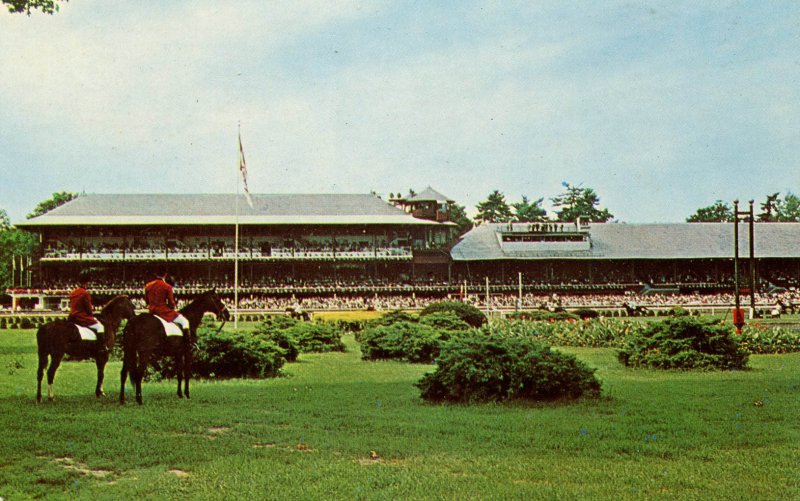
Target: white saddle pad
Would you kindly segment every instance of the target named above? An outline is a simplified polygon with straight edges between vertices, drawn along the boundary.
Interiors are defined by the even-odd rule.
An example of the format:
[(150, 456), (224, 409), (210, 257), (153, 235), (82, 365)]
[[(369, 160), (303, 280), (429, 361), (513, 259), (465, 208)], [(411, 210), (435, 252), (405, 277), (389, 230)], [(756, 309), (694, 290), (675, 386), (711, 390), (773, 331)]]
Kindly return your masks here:
[(82, 326), (75, 324), (78, 330), (80, 336), (82, 340), (91, 341), (96, 341), (97, 337), (95, 331), (87, 327)]
[(154, 315), (157, 319), (161, 321), (164, 326), (167, 336), (183, 336), (183, 333), (178, 325), (172, 322), (169, 322), (157, 315)]

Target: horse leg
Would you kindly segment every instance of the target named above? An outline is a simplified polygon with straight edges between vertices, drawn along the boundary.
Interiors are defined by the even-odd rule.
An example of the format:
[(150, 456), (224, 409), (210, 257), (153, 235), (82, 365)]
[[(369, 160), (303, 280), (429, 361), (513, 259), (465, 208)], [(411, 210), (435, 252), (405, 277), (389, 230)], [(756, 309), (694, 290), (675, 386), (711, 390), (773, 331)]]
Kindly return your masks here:
[(185, 376), (185, 382), (184, 393), (187, 400), (190, 398), (189, 387), (190, 378), (192, 362), (192, 354), (189, 350), (185, 355), (184, 366)]
[(175, 356), (175, 368), (177, 379), (177, 395), (179, 398), (183, 398), (182, 386), (184, 374), (184, 355), (179, 351)]
[(41, 403), (42, 395), (41, 390), (44, 373), (48, 363), (48, 353), (39, 352), (39, 360), (37, 374), (37, 390), (36, 401)]
[(95, 360), (96, 361), (97, 373), (96, 396), (98, 398), (106, 395), (103, 390), (104, 376), (104, 369), (106, 364), (108, 360), (108, 353), (103, 354), (98, 354)]
[(55, 399), (53, 387), (53, 384), (56, 371), (57, 370), (64, 355), (63, 351), (62, 352), (54, 353), (51, 357), (51, 362), (49, 367), (47, 371), (48, 383), (48, 400), (52, 401)]
[(139, 405), (143, 405), (142, 392), (142, 381), (149, 362), (150, 354), (151, 353), (148, 352), (139, 354), (139, 360), (131, 374), (132, 379), (135, 387), (135, 395), (136, 401)]
[(123, 363), (120, 375), (120, 389), (119, 400), (120, 404), (125, 404), (125, 386), (127, 379), (129, 368), (127, 358), (129, 357), (123, 356)]

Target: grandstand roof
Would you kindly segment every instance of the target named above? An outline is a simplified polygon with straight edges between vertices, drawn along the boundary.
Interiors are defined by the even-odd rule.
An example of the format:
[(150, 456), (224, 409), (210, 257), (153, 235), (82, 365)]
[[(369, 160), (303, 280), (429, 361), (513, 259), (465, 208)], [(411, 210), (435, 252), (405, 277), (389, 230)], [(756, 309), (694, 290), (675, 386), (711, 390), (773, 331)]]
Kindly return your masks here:
[[(733, 223), (622, 224), (618, 223), (592, 224), (589, 230), (591, 246), (589, 251), (552, 250), (552, 244), (546, 247), (536, 242), (503, 247), (498, 231), (505, 228), (505, 224), (486, 223), (473, 228), (452, 248), (451, 255), (455, 261), (521, 259), (525, 260), (554, 258), (561, 259), (683, 259), (732, 258), (734, 253), (733, 244)], [(757, 223), (754, 228), (755, 254), (756, 258), (800, 258), (800, 223)], [(742, 258), (749, 256), (748, 225), (739, 224), (739, 253)]]
[[(81, 196), (45, 214), (17, 224), (22, 227), (69, 225), (169, 225), (234, 224), (237, 220), (236, 196), (232, 194), (90, 194)], [(238, 222), (243, 225), (256, 224), (358, 224), (443, 225), (432, 221), (419, 219), (371, 194), (253, 194), (254, 209), (249, 206), (243, 195), (238, 196)]]

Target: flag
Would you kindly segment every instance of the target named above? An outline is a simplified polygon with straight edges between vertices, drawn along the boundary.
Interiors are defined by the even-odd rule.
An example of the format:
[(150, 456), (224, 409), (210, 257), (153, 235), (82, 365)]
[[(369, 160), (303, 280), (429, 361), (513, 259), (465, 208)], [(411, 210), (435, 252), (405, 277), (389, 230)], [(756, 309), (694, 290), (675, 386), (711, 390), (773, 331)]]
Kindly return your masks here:
[(244, 193), (247, 201), (250, 207), (254, 208), (253, 202), (249, 190), (247, 180), (247, 170), (246, 163), (241, 139), (241, 135), (239, 132), (239, 144), (240, 162), (239, 169), (241, 173), (243, 181)]

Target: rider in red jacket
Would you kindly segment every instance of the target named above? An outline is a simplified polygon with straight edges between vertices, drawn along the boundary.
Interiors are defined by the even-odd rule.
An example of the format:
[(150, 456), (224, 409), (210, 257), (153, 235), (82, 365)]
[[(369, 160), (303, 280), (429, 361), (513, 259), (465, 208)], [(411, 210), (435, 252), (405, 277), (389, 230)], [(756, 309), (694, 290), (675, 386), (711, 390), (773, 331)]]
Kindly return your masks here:
[(83, 327), (88, 327), (96, 332), (98, 350), (102, 352), (108, 352), (109, 350), (105, 343), (104, 326), (94, 317), (91, 296), (88, 290), (89, 276), (87, 272), (82, 272), (79, 278), (79, 285), (71, 292), (69, 297), (70, 303), (70, 312), (67, 320)]
[(184, 339), (188, 340), (187, 334), (189, 327), (189, 321), (176, 310), (176, 302), (173, 293), (173, 287), (166, 280), (167, 274), (166, 270), (160, 269), (156, 274), (156, 278), (145, 285), (145, 299), (150, 313), (158, 316), (169, 322), (173, 322), (179, 326), (183, 332)]

